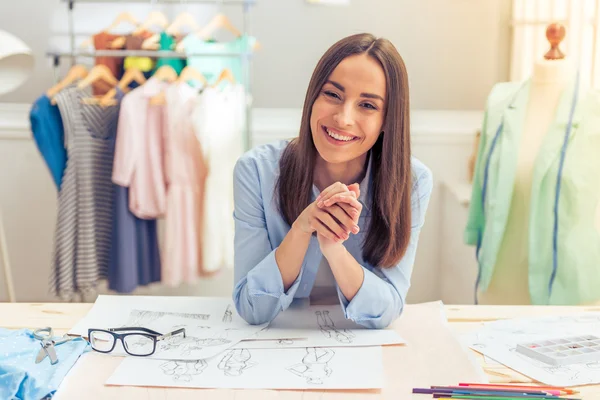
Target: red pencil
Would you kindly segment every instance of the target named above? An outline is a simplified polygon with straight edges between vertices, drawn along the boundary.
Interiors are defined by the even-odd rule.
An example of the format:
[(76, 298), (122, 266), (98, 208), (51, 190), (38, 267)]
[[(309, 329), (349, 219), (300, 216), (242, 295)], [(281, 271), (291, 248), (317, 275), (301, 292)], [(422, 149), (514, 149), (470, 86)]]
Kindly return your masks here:
[(573, 394), (580, 393), (576, 390), (570, 389), (562, 387), (546, 386), (530, 385), (511, 385), (493, 384), (471, 383), (459, 383), (459, 386), (468, 387), (479, 387), (486, 388), (484, 387), (507, 388), (532, 389), (533, 390), (543, 390), (547, 389), (552, 390), (558, 390), (567, 394)]

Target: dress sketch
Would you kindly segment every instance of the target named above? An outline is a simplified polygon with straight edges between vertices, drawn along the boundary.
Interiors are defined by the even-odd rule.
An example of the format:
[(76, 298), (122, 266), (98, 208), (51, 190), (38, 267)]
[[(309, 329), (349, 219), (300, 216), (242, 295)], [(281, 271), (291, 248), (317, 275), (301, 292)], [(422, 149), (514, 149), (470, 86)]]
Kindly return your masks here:
[(222, 322), (227, 323), (231, 323), (232, 321), (232, 313), (231, 306), (229, 303), (224, 313), (222, 320)]
[(326, 348), (306, 348), (306, 355), (302, 358), (302, 363), (296, 364), (286, 368), (290, 372), (298, 376), (305, 378), (308, 384), (319, 385), (323, 384), (323, 380), (332, 374), (332, 370), (328, 364), (336, 353), (332, 349)]
[(326, 311), (316, 311), (317, 322), (321, 330), (325, 337), (334, 339), (341, 343), (347, 344), (352, 343), (355, 336), (353, 332), (347, 329), (340, 330), (336, 328), (334, 323), (329, 314), (329, 311), (325, 310)]
[(251, 360), (251, 352), (247, 349), (235, 349), (228, 351), (225, 355), (221, 360), (218, 365), (218, 369), (222, 370), (226, 376), (238, 376), (242, 375), (243, 371), (258, 364)]
[(159, 365), (165, 375), (172, 376), (174, 381), (179, 382), (190, 382), (192, 379), (192, 375), (200, 375), (207, 366), (207, 362), (203, 360), (183, 361), (178, 361), (172, 360)]

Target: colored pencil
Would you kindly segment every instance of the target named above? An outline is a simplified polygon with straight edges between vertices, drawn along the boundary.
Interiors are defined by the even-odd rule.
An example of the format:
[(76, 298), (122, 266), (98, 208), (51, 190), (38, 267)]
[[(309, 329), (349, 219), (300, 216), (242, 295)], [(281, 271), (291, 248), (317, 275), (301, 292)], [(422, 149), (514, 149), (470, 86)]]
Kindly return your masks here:
[(487, 387), (465, 386), (431, 386), (432, 390), (438, 389), (445, 390), (478, 390), (493, 391), (514, 392), (532, 394), (539, 394), (561, 396), (562, 392), (558, 390), (531, 388), (532, 389), (505, 387)]
[(474, 394), (502, 396), (519, 396), (540, 397), (544, 398), (553, 397), (558, 399), (558, 396), (550, 395), (542, 391), (516, 391), (496, 390), (487, 388), (485, 389), (475, 389), (463, 387), (464, 388), (452, 389), (450, 388), (434, 389), (417, 388), (413, 389), (413, 393), (428, 394), (440, 395), (449, 394), (458, 394), (465, 395)]
[(459, 386), (476, 387), (484, 387), (505, 388), (509, 387), (510, 388), (516, 388), (530, 390), (543, 390), (547, 389), (554, 390), (559, 390), (567, 394), (573, 394), (580, 393), (576, 390), (562, 387), (549, 386), (527, 385), (510, 385), (494, 384), (472, 383), (459, 383)]
[[(485, 396), (467, 395), (448, 395), (448, 397), (439, 397), (438, 399), (442, 400), (461, 399), (470, 399), (477, 400), (475, 399), (484, 400), (508, 400), (525, 399), (530, 398), (534, 399), (543, 400), (550, 399), (548, 400), (556, 399), (556, 397), (551, 397), (547, 398), (541, 397), (517, 397), (495, 396), (491, 396), (483, 395)], [(583, 400), (581, 399), (568, 399), (571, 400)]]

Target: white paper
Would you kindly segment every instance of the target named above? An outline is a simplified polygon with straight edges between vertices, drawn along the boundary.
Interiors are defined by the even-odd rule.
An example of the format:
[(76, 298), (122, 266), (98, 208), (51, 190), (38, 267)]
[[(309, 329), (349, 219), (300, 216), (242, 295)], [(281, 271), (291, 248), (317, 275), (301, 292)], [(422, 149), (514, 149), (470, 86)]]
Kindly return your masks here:
[[(244, 339), (251, 338), (267, 325), (249, 325), (237, 314), (229, 299), (221, 298), (134, 296), (99, 296), (92, 309), (69, 333), (87, 336), (89, 328), (103, 329), (123, 327), (143, 327), (165, 334), (181, 328), (186, 328), (186, 336), (179, 334), (157, 343), (155, 354), (147, 357), (159, 359), (197, 360), (212, 357), (233, 346)], [(107, 354), (113, 356), (123, 356), (127, 354), (119, 340), (113, 351)]]
[[(374, 346), (406, 343), (393, 329), (367, 329), (345, 318), (339, 305), (335, 306), (312, 306), (304, 308), (290, 308), (280, 314), (263, 330), (257, 333), (255, 337), (263, 342), (250, 344), (253, 348), (309, 347), (341, 347), (364, 346)], [(298, 339), (302, 338), (306, 340), (286, 340), (283, 347), (280, 339)], [(246, 346), (248, 342), (241, 342), (238, 347)]]
[(548, 385), (565, 387), (600, 383), (600, 362), (583, 363), (564, 366), (553, 366), (526, 356), (516, 352), (516, 344), (568, 336), (594, 334), (600, 330), (600, 313), (586, 313), (574, 315), (553, 317), (525, 318), (495, 321), (485, 324), (484, 328), (476, 332), (463, 335), (463, 340), (473, 349), (524, 375)]
[(384, 379), (381, 347), (375, 347), (271, 349), (242, 349), (230, 350), (223, 354), (208, 360), (192, 361), (168, 361), (134, 358), (126, 358), (107, 381), (107, 385), (146, 386), (204, 388), (271, 389), (378, 389), (383, 387)]

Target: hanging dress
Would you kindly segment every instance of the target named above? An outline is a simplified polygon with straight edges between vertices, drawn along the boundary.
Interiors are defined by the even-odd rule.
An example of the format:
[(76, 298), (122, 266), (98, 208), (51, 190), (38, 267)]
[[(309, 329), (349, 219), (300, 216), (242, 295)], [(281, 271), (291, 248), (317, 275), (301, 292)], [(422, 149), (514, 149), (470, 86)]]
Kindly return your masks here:
[(99, 281), (107, 277), (110, 250), (113, 212), (113, 185), (111, 180), (117, 122), (120, 105), (106, 107), (82, 104), (82, 98), (88, 97), (88, 93), (75, 87), (70, 87), (60, 92), (56, 97), (64, 126), (65, 146), (67, 150), (67, 162), (61, 188), (58, 197), (58, 212), (55, 239), (54, 255), (52, 260), (49, 292), (65, 300), (71, 300), (75, 294), (84, 294), (95, 289)]

